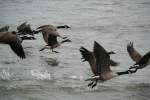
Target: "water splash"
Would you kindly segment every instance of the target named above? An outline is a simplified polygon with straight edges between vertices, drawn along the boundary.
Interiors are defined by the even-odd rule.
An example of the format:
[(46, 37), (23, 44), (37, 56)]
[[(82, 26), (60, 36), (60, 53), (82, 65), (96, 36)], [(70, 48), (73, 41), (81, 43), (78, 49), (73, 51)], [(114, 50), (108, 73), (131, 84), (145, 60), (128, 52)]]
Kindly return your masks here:
[(0, 73), (0, 79), (5, 80), (10, 80), (10, 79), (12, 75), (10, 73), (9, 68), (8, 70), (4, 69), (2, 69)]
[(44, 80), (51, 80), (51, 76), (49, 72), (46, 71), (34, 70), (29, 71), (31, 72), (31, 75), (37, 79)]
[(71, 79), (78, 80), (82, 80), (86, 79), (82, 76), (79, 76), (73, 75), (68, 77)]

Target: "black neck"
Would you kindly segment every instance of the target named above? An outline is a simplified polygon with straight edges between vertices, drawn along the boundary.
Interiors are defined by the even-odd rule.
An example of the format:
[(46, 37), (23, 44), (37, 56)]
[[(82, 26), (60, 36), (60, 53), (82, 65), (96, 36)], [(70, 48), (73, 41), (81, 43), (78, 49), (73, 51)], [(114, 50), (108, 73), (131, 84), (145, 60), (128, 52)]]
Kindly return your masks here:
[(67, 40), (63, 40), (63, 41), (60, 42), (62, 43), (69, 42)]
[(117, 72), (118, 75), (122, 75), (135, 73), (138, 69), (134, 69), (136, 70), (127, 70), (123, 72)]
[(72, 41), (68, 39), (65, 40), (61, 41), (61, 43), (70, 42)]
[(111, 54), (115, 54), (115, 53), (111, 51), (107, 53), (110, 55)]
[(67, 28), (64, 26), (57, 26), (58, 29), (63, 28)]

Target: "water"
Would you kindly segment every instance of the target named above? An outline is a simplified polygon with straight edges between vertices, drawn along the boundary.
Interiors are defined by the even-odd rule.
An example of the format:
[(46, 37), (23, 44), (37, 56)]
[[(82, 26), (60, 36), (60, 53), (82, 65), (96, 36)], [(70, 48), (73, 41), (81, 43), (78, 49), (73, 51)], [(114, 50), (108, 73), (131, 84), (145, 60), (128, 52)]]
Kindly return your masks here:
[(54, 0), (0, 0), (0, 26), (10, 25), (11, 29), (9, 30), (16, 30), (17, 25), (21, 24), (22, 22), (27, 21), (31, 24), (33, 29), (41, 25), (48, 24), (58, 25), (62, 25), (66, 24), (72, 27), (71, 29), (65, 30), (58, 30), (64, 36), (68, 36), (72, 41), (72, 43), (67, 43), (56, 49), (59, 53), (58, 54), (52, 53), (48, 50), (42, 51), (44, 52), (39, 52), (43, 45), (45, 45), (41, 34), (36, 35), (37, 40), (33, 41), (24, 41), (23, 44), (27, 57), (27, 59), (22, 60), (17, 57), (7, 45), (0, 45), (0, 57), (1, 55), (0, 64), (0, 100), (96, 100), (100, 99), (111, 100), (150, 100), (150, 81), (149, 79), (150, 75), (149, 71), (150, 71), (149, 67), (143, 69), (132, 75), (128, 75), (117, 77), (106, 82), (102, 83), (98, 83), (98, 86), (93, 89), (87, 87), (88, 82), (85, 82), (84, 79), (91, 76), (90, 68), (87, 62), (81, 62), (81, 56), (79, 50), (80, 46), (85, 46), (87, 48), (92, 50), (93, 46), (93, 41), (95, 40), (104, 46), (108, 51), (112, 50), (118, 53), (111, 58), (120, 62), (120, 66), (112, 69), (112, 70), (117, 71), (121, 71), (125, 70), (134, 63), (128, 55), (126, 50), (126, 46), (129, 41), (133, 41), (136, 49), (142, 54), (144, 54), (150, 50), (150, 39), (149, 41), (150, 33), (150, 0)]

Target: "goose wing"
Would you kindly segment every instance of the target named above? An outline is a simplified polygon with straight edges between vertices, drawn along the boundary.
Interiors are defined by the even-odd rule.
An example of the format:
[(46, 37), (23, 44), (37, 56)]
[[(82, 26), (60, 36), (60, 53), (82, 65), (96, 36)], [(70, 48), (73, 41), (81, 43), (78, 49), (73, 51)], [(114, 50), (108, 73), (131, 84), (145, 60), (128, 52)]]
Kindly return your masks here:
[(32, 32), (30, 24), (26, 25), (22, 31), (27, 32), (25, 33), (31, 34)]
[(96, 60), (96, 67), (97, 75), (101, 75), (102, 73), (106, 73), (111, 71), (110, 66), (110, 56), (109, 55), (103, 47), (95, 41), (94, 44), (94, 53)]
[(149, 64), (150, 64), (150, 51), (144, 55), (137, 64), (141, 65), (145, 65), (145, 66)]
[(58, 44), (57, 37), (57, 36), (50, 34), (49, 33), (48, 40), (48, 45), (51, 46), (55, 46), (53, 45)]
[(0, 32), (7, 32), (9, 28), (9, 26), (5, 26), (0, 28)]
[(85, 48), (83, 47), (80, 48), (80, 52), (82, 56), (81, 60), (82, 58), (84, 63), (84, 61), (88, 61), (88, 62), (90, 65), (93, 73), (96, 74), (96, 63), (95, 58), (92, 52), (91, 52)]
[(9, 44), (11, 49), (13, 50), (16, 55), (23, 59), (26, 57), (25, 54), (25, 53), (21, 44), (21, 42), (18, 37), (17, 35), (9, 38), (7, 39), (10, 39), (8, 44)]
[(27, 22), (25, 22), (23, 23), (17, 27), (17, 30), (20, 31), (24, 29), (25, 26), (26, 28), (27, 24), (26, 26)]
[(137, 64), (139, 62), (142, 57), (140, 53), (138, 51), (137, 52), (133, 46), (133, 42), (131, 42), (127, 44), (127, 49), (128, 53), (132, 60), (136, 62)]

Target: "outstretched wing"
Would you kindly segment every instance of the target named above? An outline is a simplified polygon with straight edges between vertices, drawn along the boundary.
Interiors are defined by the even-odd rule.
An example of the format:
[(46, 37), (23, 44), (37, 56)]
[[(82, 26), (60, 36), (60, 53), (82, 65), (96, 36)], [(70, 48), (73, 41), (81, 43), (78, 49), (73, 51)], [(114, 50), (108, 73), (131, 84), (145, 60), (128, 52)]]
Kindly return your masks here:
[(95, 41), (94, 44), (94, 54), (96, 58), (96, 67), (97, 75), (101, 75), (102, 73), (106, 73), (111, 71), (110, 66), (110, 56), (109, 55), (103, 47)]
[(92, 70), (93, 73), (96, 74), (96, 63), (95, 58), (92, 52), (91, 52), (85, 48), (83, 47), (80, 48), (80, 52), (82, 56), (81, 60), (82, 58), (83, 62), (86, 61), (88, 61)]
[(25, 54), (25, 53), (22, 46), (20, 41), (17, 37), (13, 37), (13, 39), (12, 37), (9, 44), (11, 48), (14, 52), (16, 54), (18, 54), (16, 55), (23, 59), (26, 57)]
[(23, 23), (17, 27), (17, 30), (20, 31), (23, 29), (25, 28), (23, 27), (26, 27), (27, 22), (25, 22)]
[(57, 36), (50, 34), (48, 36), (48, 45), (52, 47), (56, 44), (58, 44), (57, 37)]
[(150, 51), (144, 55), (137, 64), (146, 66), (150, 64)]
[(131, 42), (127, 44), (127, 49), (128, 53), (132, 60), (136, 62), (137, 64), (139, 62), (142, 57), (140, 53), (138, 51), (137, 52), (133, 46), (133, 42)]

